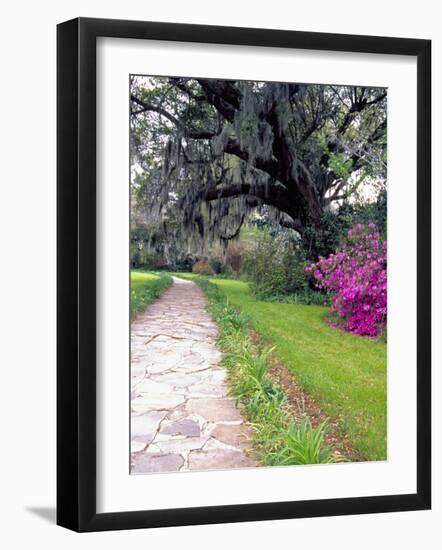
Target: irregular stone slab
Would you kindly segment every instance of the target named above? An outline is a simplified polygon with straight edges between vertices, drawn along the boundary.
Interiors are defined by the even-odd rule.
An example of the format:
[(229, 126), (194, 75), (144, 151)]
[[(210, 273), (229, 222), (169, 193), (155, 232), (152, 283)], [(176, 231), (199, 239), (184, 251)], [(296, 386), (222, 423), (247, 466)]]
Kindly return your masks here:
[(152, 352), (148, 355), (150, 355), (150, 364), (146, 364), (146, 371), (152, 374), (166, 371), (171, 369), (177, 365), (181, 363), (181, 356), (177, 354), (162, 356), (160, 353), (156, 354)]
[(197, 414), (190, 414), (186, 417), (188, 418), (195, 421), (200, 427), (201, 433), (204, 429), (204, 431), (209, 431), (214, 428), (213, 427), (213, 423), (208, 421), (204, 418), (201, 416)]
[(145, 394), (162, 394), (164, 393), (169, 394), (173, 393), (173, 386), (163, 383), (151, 380), (147, 378), (137, 385), (137, 392)]
[(221, 352), (214, 347), (213, 342), (203, 341), (205, 342), (198, 343), (193, 346), (192, 350), (205, 358), (210, 361), (217, 362), (222, 358)]
[(145, 454), (161, 454), (161, 450), (160, 449), (155, 443), (152, 443), (148, 445), (144, 451)]
[(238, 450), (222, 449), (217, 449), (208, 451), (200, 450), (191, 451), (188, 460), (190, 470), (207, 470), (220, 469), (241, 468), (252, 467), (256, 466), (256, 463), (242, 452)]
[(167, 395), (151, 394), (143, 393), (141, 397), (135, 398), (131, 403), (131, 408), (138, 412), (146, 412), (152, 410), (158, 410), (174, 408), (184, 402), (184, 397), (181, 395), (173, 394)]
[(195, 365), (190, 364), (186, 361), (184, 361), (182, 365), (177, 366), (171, 370), (175, 371), (173, 372), (184, 373), (188, 372), (192, 373), (196, 373), (210, 368), (211, 367), (210, 363), (203, 361), (199, 364), (195, 364)]
[(150, 374), (160, 373), (168, 371), (172, 368), (169, 364), (165, 363), (157, 363), (159, 364), (154, 364), (146, 366), (146, 371)]
[(159, 455), (139, 453), (138, 455), (134, 455), (132, 461), (131, 473), (162, 472), (178, 471), (184, 465), (184, 458), (178, 454), (163, 454)]
[(167, 411), (153, 411), (145, 414), (137, 415), (132, 415), (131, 420), (131, 432), (132, 438), (138, 436), (151, 433), (154, 434), (158, 429), (161, 421), (166, 417)]
[(188, 374), (184, 374), (180, 375), (176, 373), (168, 373), (164, 374), (152, 375), (152, 379), (156, 381), (169, 384), (175, 387), (185, 387), (196, 383), (200, 381), (200, 377)]
[(135, 362), (132, 358), (131, 371), (131, 375), (132, 377), (137, 376), (142, 376), (146, 375), (145, 368), (142, 364)]
[(195, 399), (189, 399), (186, 404), (186, 410), (190, 413), (194, 413), (200, 415), (208, 420), (216, 422), (220, 421), (237, 420), (243, 420), (239, 412), (236, 408), (233, 399), (225, 398), (216, 399), (212, 398), (208, 399), (200, 398)]
[(227, 371), (225, 370), (221, 370), (213, 369), (209, 371), (204, 381), (210, 384), (222, 384), (226, 381), (227, 377)]
[[(158, 443), (163, 441), (167, 441), (173, 438), (174, 437), (177, 439), (183, 439), (186, 437), (182, 435), (180, 435), (174, 436), (166, 434), (162, 433), (164, 432), (160, 432), (155, 435), (155, 443), (151, 443), (157, 445)], [(161, 452), (161, 448), (158, 448), (158, 451)]]
[(167, 414), (167, 411), (153, 411), (142, 415), (132, 415), (131, 422), (131, 444), (140, 451), (140, 444), (143, 450), (148, 444), (149, 445), (157, 434), (160, 427), (161, 422)]
[(211, 433), (212, 438), (214, 438), (219, 441), (228, 445), (230, 445), (239, 449), (243, 449), (247, 447), (248, 439), (248, 434), (245, 433), (244, 426), (240, 425), (235, 426), (223, 424), (217, 424)]
[(183, 435), (187, 437), (200, 437), (200, 428), (199, 424), (195, 421), (188, 418), (184, 418), (184, 419), (170, 423), (161, 429), (160, 433), (164, 434), (175, 435)]
[(135, 453), (143, 450), (146, 446), (146, 444), (142, 442), (133, 440), (131, 442), (131, 453)]
[(222, 385), (216, 385), (203, 383), (199, 384), (192, 385), (189, 389), (189, 393), (190, 397), (226, 397), (228, 392), (226, 387)]
[(156, 441), (155, 439), (155, 444), (160, 448), (162, 452), (166, 452), (179, 453), (196, 449), (201, 449), (207, 442), (209, 438), (208, 436), (204, 437), (174, 438), (173, 437), (165, 441)]
[(185, 408), (184, 404), (183, 404), (169, 411), (167, 415), (167, 420), (179, 420), (184, 418), (188, 416), (187, 412)]

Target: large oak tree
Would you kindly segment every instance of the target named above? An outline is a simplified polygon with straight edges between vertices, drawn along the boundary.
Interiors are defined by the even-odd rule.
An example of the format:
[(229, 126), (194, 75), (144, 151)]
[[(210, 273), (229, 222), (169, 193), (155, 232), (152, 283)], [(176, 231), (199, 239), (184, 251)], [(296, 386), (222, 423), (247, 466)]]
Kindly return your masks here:
[(206, 241), (216, 238), (227, 240), (237, 237), (241, 226), (254, 211), (272, 222), (293, 229), (303, 238), (311, 227), (320, 232), (325, 212), (350, 197), (360, 185), (369, 180), (386, 182), (386, 89), (308, 84), (154, 77), (132, 77), (130, 91), (132, 172), (134, 195), (134, 208), (152, 223), (161, 223), (165, 231), (175, 228), (174, 238), (186, 236)]

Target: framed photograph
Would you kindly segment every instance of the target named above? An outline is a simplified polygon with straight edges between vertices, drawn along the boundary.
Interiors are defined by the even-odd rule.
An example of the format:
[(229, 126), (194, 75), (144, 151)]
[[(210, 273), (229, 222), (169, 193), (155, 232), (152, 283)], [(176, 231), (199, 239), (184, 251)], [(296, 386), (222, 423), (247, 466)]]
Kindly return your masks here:
[(430, 460), (430, 102), (431, 44), (429, 40), (81, 18), (59, 24), (58, 35), (58, 240), (57, 523), (76, 532), (430, 509)]

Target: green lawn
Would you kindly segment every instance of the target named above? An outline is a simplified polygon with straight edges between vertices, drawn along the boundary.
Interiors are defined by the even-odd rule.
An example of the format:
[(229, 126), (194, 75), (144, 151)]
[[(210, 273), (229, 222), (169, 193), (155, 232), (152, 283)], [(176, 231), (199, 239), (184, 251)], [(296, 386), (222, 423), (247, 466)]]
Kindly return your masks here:
[(317, 400), (326, 414), (338, 420), (342, 431), (351, 439), (358, 460), (386, 460), (386, 344), (346, 333), (328, 326), (326, 322), (327, 309), (321, 306), (272, 303), (258, 301), (253, 298), (246, 283), (240, 281), (214, 278), (211, 279), (233, 304), (251, 317), (254, 328), (267, 341), (277, 346), (275, 352), (279, 358), (296, 377), (305, 390)]
[(172, 279), (170, 275), (166, 273), (155, 273), (132, 270), (131, 273), (131, 317), (133, 318), (139, 313), (143, 311), (147, 305), (157, 298), (162, 292), (172, 284)]

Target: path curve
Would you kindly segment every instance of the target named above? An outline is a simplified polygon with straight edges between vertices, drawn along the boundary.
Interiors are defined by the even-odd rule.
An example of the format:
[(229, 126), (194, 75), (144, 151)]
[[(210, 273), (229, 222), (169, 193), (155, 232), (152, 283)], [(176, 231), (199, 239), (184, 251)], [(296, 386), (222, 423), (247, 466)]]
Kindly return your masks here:
[(131, 324), (131, 474), (173, 471), (226, 469), (256, 466), (255, 462), (248, 456), (250, 432), (228, 391), (226, 381), (227, 371), (219, 364), (223, 354), (216, 347), (217, 326), (206, 311), (206, 296), (194, 282), (175, 278), (173, 284)]

